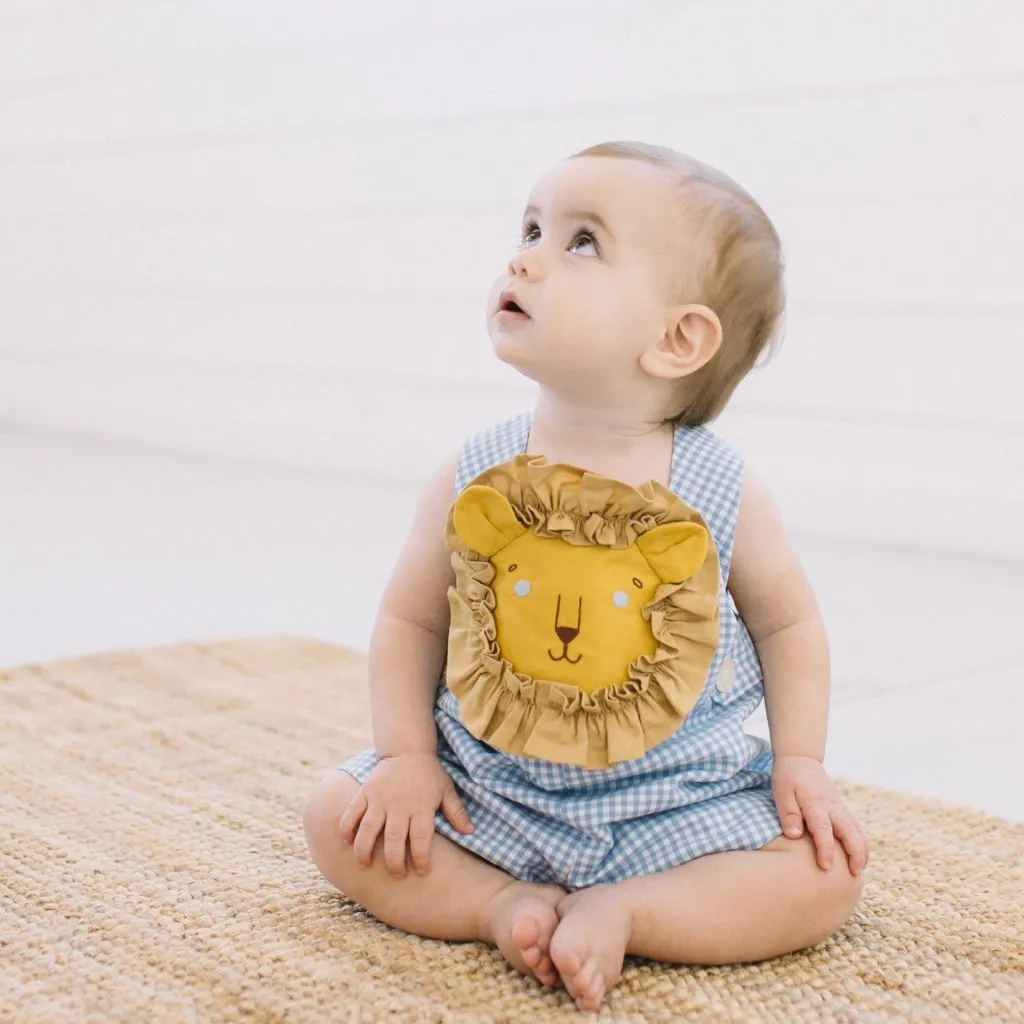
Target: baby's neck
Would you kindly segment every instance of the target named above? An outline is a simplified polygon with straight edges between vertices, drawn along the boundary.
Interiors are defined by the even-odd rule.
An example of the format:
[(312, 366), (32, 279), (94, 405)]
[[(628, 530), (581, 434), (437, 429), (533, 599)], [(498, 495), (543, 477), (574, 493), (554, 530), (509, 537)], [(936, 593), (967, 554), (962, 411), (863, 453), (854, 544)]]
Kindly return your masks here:
[(627, 411), (574, 405), (539, 398), (533, 413), (527, 448), (527, 453), (544, 455), (550, 463), (560, 462), (567, 463), (637, 486), (652, 479), (668, 487), (674, 436), (673, 425), (657, 421), (646, 421)]

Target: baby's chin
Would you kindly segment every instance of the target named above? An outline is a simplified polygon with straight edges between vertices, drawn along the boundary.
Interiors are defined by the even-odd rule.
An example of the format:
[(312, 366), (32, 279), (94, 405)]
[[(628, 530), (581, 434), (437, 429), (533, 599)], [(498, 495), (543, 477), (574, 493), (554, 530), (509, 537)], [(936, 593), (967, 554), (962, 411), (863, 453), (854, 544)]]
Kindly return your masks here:
[(528, 322), (509, 329), (494, 325), (489, 325), (489, 332), (494, 353), (498, 359), (531, 379), (537, 380), (536, 374), (542, 374), (551, 369), (552, 352), (558, 349), (535, 322)]
[(523, 376), (543, 387), (547, 387), (560, 392), (573, 392), (589, 386), (595, 369), (593, 365), (588, 366), (561, 349), (549, 339), (535, 336), (527, 338), (521, 335), (509, 336), (496, 331), (491, 333), (493, 351), (500, 361), (510, 366)]
[(513, 346), (504, 339), (492, 339), (492, 347), (497, 358), (502, 362), (511, 367), (527, 378), (538, 383), (544, 383), (544, 378), (543, 368), (538, 366), (523, 353), (516, 350), (519, 346)]

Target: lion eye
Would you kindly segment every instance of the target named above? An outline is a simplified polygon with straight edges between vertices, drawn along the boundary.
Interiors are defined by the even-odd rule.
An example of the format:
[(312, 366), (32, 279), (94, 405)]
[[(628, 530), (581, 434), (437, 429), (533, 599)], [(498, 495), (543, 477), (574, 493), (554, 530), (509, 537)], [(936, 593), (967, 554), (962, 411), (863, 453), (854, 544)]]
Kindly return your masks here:
[(518, 567), (518, 563), (514, 563), (509, 566), (507, 572), (511, 572), (515, 571)]
[(514, 590), (517, 595), (521, 597), (527, 596), (531, 591), (531, 585), (529, 581), (524, 579), (519, 579), (514, 586)]
[(633, 585), (639, 589), (643, 589), (643, 584), (641, 580), (635, 577), (632, 580)]
[(614, 604), (619, 607), (625, 607), (628, 603), (628, 596), (625, 591), (618, 590), (613, 593), (612, 599)]

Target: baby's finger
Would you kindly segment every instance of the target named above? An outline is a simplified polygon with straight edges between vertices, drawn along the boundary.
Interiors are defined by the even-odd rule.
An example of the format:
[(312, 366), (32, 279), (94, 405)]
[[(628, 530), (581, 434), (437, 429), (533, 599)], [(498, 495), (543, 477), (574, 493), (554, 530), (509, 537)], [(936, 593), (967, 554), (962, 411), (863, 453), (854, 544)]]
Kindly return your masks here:
[(361, 821), (353, 846), (357, 862), (364, 867), (370, 867), (375, 844), (386, 817), (384, 809), (379, 805), (375, 805), (368, 808)]
[(806, 814), (808, 828), (814, 839), (817, 851), (817, 859), (820, 867), (824, 870), (830, 870), (832, 863), (835, 844), (832, 823), (827, 813), (817, 809), (811, 809)]
[(837, 814), (833, 816), (833, 833), (840, 838), (848, 856), (849, 869), (854, 876), (858, 876), (866, 864), (866, 853), (861, 832), (852, 818), (843, 814)]
[(409, 819), (407, 815), (401, 812), (392, 811), (387, 817), (384, 832), (385, 839), (384, 848), (385, 864), (392, 875), (397, 878), (403, 878), (406, 873), (406, 840), (408, 835)]
[(801, 835), (804, 818), (794, 789), (789, 787), (777, 795), (777, 809), (782, 827), (786, 836), (790, 838), (797, 838)]
[(473, 833), (474, 827), (465, 806), (452, 785), (445, 793), (442, 799), (441, 810), (452, 825), (464, 833)]
[(351, 845), (354, 841), (356, 828), (366, 810), (368, 802), (364, 792), (361, 788), (349, 803), (339, 820), (339, 829), (345, 842)]
[(429, 870), (429, 855), (430, 845), (434, 831), (434, 814), (416, 814), (411, 820), (409, 834), (409, 846), (414, 870), (421, 875), (426, 875)]
[(860, 835), (863, 844), (864, 858), (864, 866), (867, 867), (870, 857), (870, 853), (869, 842), (867, 834), (858, 821), (856, 826)]

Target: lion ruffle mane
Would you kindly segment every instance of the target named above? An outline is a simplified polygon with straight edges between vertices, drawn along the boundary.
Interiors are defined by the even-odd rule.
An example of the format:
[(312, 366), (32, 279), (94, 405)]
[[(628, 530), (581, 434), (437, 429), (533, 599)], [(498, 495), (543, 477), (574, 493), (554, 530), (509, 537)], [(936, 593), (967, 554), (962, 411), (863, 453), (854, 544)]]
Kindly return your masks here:
[(509, 502), (520, 525), (542, 538), (560, 538), (567, 544), (627, 548), (650, 530), (668, 523), (696, 523), (707, 532), (706, 556), (697, 571), (682, 583), (662, 583), (642, 611), (657, 644), (653, 654), (641, 654), (629, 664), (628, 679), (588, 692), (573, 684), (522, 675), (500, 653), (495, 615), (496, 599), (491, 584), (497, 572), (489, 557), (468, 547), (455, 528), (456, 505), (449, 514), (446, 535), (457, 583), (448, 592), (451, 614), (446, 675), (448, 686), (459, 702), (462, 721), (474, 736), (507, 753), (599, 769), (639, 757), (675, 732), (698, 700), (718, 642), (720, 563), (711, 532), (702, 516), (663, 485), (651, 480), (638, 488), (567, 464), (548, 464), (543, 456), (524, 454), (480, 474), (468, 486), (492, 487)]

